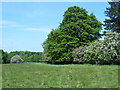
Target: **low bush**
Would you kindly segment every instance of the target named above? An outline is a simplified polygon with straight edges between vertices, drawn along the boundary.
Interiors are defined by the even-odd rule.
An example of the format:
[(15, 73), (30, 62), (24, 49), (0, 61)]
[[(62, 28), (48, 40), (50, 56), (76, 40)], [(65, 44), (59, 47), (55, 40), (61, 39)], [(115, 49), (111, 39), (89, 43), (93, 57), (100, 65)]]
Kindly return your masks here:
[(24, 60), (18, 55), (16, 55), (11, 58), (11, 63), (22, 63)]

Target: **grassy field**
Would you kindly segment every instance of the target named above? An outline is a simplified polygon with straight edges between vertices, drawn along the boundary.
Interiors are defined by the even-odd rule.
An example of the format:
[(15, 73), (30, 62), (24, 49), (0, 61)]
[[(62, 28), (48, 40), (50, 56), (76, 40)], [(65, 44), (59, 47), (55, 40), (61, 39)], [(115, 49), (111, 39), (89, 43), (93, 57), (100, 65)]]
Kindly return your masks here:
[(2, 64), (0, 64), (0, 90), (1, 90), (2, 86)]
[(102, 65), (104, 66), (96, 65), (59, 65), (55, 65), (36, 63), (31, 63), (27, 64), (6, 64), (2, 65), (2, 70), (3, 68), (2, 75), (2, 87), (5, 88), (117, 88), (118, 86), (118, 66), (116, 65)]

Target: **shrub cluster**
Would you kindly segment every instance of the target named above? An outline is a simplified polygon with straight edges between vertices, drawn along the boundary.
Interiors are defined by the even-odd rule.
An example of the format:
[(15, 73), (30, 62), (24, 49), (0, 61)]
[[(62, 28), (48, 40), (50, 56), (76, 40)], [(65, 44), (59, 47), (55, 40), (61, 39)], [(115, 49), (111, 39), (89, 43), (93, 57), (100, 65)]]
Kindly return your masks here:
[(120, 64), (119, 61), (120, 63), (120, 33), (110, 32), (108, 33), (106, 33), (106, 35), (105, 39), (100, 41), (98, 40), (92, 43), (88, 46), (84, 47), (80, 47), (76, 49), (73, 51), (74, 55), (74, 62), (82, 63), (97, 64), (118, 64), (116, 65)]

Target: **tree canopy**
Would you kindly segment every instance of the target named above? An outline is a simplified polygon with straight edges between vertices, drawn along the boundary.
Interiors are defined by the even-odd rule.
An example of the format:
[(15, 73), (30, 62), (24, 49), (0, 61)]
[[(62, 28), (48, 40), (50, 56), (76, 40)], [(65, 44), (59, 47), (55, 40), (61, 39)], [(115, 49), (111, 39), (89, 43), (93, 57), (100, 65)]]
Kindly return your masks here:
[(96, 18), (94, 14), (92, 14), (88, 15), (88, 13), (85, 9), (75, 6), (71, 7), (69, 7), (65, 12), (63, 16), (64, 16), (62, 21), (59, 26), (59, 28), (51, 31), (46, 40), (43, 44), (44, 52), (48, 58), (48, 60), (52, 63), (72, 63), (73, 61), (73, 52), (72, 54), (73, 49), (78, 48), (76, 47), (87, 45), (93, 41), (99, 38), (100, 36), (99, 32), (101, 29), (101, 22), (99, 22)]
[(105, 29), (108, 30), (115, 31), (119, 33), (120, 33), (120, 1), (118, 2), (108, 2), (110, 6), (108, 9), (107, 7), (105, 13), (108, 18), (109, 16), (109, 19), (107, 19), (103, 22), (105, 22)]

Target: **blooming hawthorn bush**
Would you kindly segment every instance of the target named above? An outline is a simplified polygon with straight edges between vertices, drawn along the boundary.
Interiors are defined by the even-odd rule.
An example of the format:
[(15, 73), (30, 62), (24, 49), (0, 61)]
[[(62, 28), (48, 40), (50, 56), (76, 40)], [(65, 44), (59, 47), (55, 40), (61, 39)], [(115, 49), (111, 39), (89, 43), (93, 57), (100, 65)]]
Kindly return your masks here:
[[(113, 32), (109, 32), (104, 36), (106, 36), (104, 40), (98, 40), (92, 43), (88, 46), (87, 47), (81, 48), (81, 47), (75, 50), (73, 51), (74, 53), (74, 60), (79, 60), (76, 62), (80, 62), (92, 64), (118, 64), (116, 65), (120, 64), (119, 61), (120, 63), (120, 33)], [(83, 48), (83, 50), (81, 50), (82, 48)], [(75, 52), (77, 50), (76, 54)]]
[(119, 64), (120, 60), (120, 34), (118, 33), (112, 32), (108, 32), (110, 33), (106, 33), (106, 36), (104, 40), (102, 41), (96, 41), (93, 43), (91, 43), (91, 45), (85, 48), (88, 48), (86, 49), (84, 57), (83, 56), (84, 60), (88, 63), (95, 64)]
[(82, 47), (77, 48), (73, 51), (73, 55), (74, 59), (73, 57), (73, 63), (82, 63), (80, 64), (84, 63), (83, 57), (85, 53), (86, 48), (81, 46)]

